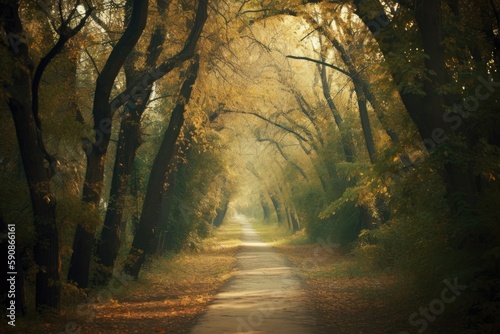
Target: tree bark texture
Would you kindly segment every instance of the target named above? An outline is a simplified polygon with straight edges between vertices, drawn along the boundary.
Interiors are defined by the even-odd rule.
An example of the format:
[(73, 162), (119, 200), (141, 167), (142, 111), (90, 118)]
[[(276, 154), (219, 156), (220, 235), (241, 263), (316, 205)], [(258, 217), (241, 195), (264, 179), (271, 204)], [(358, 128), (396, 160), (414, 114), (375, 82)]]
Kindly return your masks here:
[(53, 171), (52, 158), (47, 155), (37, 123), (32, 109), (31, 82), (31, 77), (33, 65), (29, 55), (28, 48), (19, 14), (19, 1), (5, 1), (0, 4), (0, 13), (3, 28), (9, 38), (10, 44), (7, 51), (15, 61), (16, 65), (12, 70), (12, 83), (5, 89), (10, 93), (7, 102), (12, 115), (15, 126), (17, 139), (30, 195), (36, 238), (34, 249), (35, 262), (38, 267), (36, 278), (35, 306), (39, 310), (47, 307), (58, 309), (60, 304), (60, 263), (58, 234), (56, 222), (56, 200), (53, 195), (50, 182)]
[(191, 64), (187, 72), (187, 77), (182, 86), (178, 101), (174, 109), (167, 129), (165, 133), (157, 155), (154, 161), (149, 179), (143, 207), (139, 225), (123, 270), (125, 274), (137, 278), (140, 270), (145, 260), (147, 251), (154, 238), (154, 228), (160, 214), (161, 200), (167, 175), (167, 170), (174, 155), (176, 142), (184, 122), (184, 116), (185, 108), (191, 96), (193, 86), (197, 77), (199, 66), (199, 60), (195, 59)]
[[(140, 100), (135, 103), (130, 102), (124, 105), (124, 116), (121, 120), (119, 135), (108, 204), (103, 226), (97, 245), (96, 253), (98, 265), (94, 279), (94, 284), (105, 285), (111, 279), (116, 259), (120, 248), (123, 230), (125, 226), (123, 218), (125, 199), (136, 153), (142, 142), (141, 137), (141, 122), (142, 116), (145, 111), (152, 92), (151, 87), (147, 87)], [(166, 36), (166, 30), (159, 24), (155, 29), (149, 41), (147, 56), (145, 60), (146, 70), (136, 70), (135, 63), (138, 59), (137, 54), (133, 52), (126, 60), (124, 66), (127, 88), (131, 89), (136, 79), (144, 74), (144, 72), (154, 68), (161, 53)], [(166, 15), (169, 1), (159, 1), (159, 15)]]
[[(115, 79), (128, 56), (138, 41), (145, 27), (148, 14), (148, 0), (127, 0), (128, 4), (132, 3), (133, 8), (129, 23), (123, 34), (114, 47), (97, 79), (94, 97), (93, 111), (95, 140), (87, 154), (87, 167), (84, 184), (82, 201), (97, 211), (101, 199), (104, 175), (104, 162), (111, 135), (112, 112), (110, 104), (110, 95)], [(80, 288), (88, 288), (89, 273), (95, 238), (96, 227), (92, 224), (85, 226), (79, 224), (76, 230), (73, 245), (73, 252), (68, 273), (68, 280), (75, 283)]]

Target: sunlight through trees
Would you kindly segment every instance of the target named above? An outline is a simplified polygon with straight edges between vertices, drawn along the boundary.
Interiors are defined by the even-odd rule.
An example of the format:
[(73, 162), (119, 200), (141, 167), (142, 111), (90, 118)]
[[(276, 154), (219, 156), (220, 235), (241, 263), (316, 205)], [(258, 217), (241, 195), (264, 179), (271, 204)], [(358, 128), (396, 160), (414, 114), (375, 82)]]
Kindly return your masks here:
[[(373, 271), (388, 271), (414, 288), (415, 295), (424, 298), (442, 290), (442, 281), (457, 278), (469, 287), (450, 312), (463, 320), (465, 330), (493, 333), (499, 322), (499, 259), (500, 85), (500, 1), (409, 0), (405, 1), (205, 0), (35, 1), (1, 0), (0, 5), (1, 136), (0, 141), (0, 226), (5, 236), (15, 226), (15, 252), (9, 272), (16, 272), (16, 313), (58, 311), (68, 303), (65, 297), (88, 293), (122, 275), (139, 279), (145, 265), (173, 253), (202, 251), (202, 243), (236, 212), (292, 233), (304, 233), (309, 244), (326, 237)], [(8, 236), (1, 241), (8, 253)], [(8, 302), (8, 291), (5, 287), (1, 295)]]

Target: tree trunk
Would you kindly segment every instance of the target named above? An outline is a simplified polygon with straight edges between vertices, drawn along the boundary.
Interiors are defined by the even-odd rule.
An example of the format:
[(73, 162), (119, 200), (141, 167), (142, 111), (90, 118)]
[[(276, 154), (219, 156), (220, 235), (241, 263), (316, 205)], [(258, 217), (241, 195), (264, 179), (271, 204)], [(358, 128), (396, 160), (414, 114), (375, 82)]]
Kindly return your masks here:
[[(357, 96), (358, 106), (366, 145), (369, 156), (372, 163), (376, 162), (376, 152), (368, 116), (366, 105), (366, 101), (370, 102), (377, 118), (384, 128), (387, 134), (395, 144), (399, 142), (399, 138), (397, 134), (388, 124), (381, 106), (378, 102), (369, 85), (362, 77), (360, 73), (356, 69), (350, 55), (341, 43), (336, 39), (335, 34), (329, 26), (325, 24), (321, 25), (312, 17), (307, 17), (307, 22), (317, 30), (323, 33), (326, 38), (331, 42), (335, 49), (340, 53), (341, 57), (348, 69), (347, 72), (337, 68), (335, 69), (348, 76), (352, 79)], [(411, 161), (406, 154), (402, 154), (400, 158), (403, 164), (407, 167), (411, 165)], [(349, 37), (353, 38), (352, 32), (348, 30)]]
[(293, 230), (292, 228), (291, 215), (291, 211), (288, 206), (285, 205), (285, 211), (287, 223), (287, 226), (288, 230), (292, 231)]
[(222, 224), (228, 209), (229, 205), (229, 198), (225, 198), (222, 203), (220, 207), (216, 209), (216, 215), (213, 221), (213, 225), (217, 227), (220, 227)]
[(56, 206), (56, 201), (50, 189), (50, 176), (48, 171), (44, 166), (43, 156), (37, 144), (37, 131), (34, 119), (24, 107), (13, 101), (9, 101), (9, 105), (12, 111), (22, 158), (29, 187), (35, 226), (36, 241), (34, 249), (35, 261), (40, 269), (36, 276), (36, 308), (47, 306), (57, 309), (59, 308), (60, 286), (60, 267), (59, 244), (55, 210)]
[(344, 154), (346, 162), (354, 162), (354, 145), (351, 134), (345, 128), (343, 120), (334, 102), (330, 92), (330, 86), (328, 82), (326, 71), (326, 67), (324, 65), (320, 65), (320, 73), (322, 85), (323, 94), (331, 111), (338, 129), (339, 129), (341, 139), (342, 147)]
[[(414, 13), (421, 37), (422, 44), (426, 54), (425, 67), (431, 73), (430, 80), (423, 80), (423, 96), (400, 90), (400, 95), (408, 113), (415, 123), (427, 150), (432, 153), (438, 144), (445, 140), (446, 135), (453, 132), (452, 123), (445, 122), (443, 118), (447, 106), (451, 106), (451, 96), (439, 94), (439, 88), (451, 81), (445, 67), (441, 15), (441, 1), (429, 0), (420, 0), (416, 2)], [(390, 19), (384, 14), (382, 6), (378, 0), (355, 0), (355, 12), (365, 23), (372, 32), (380, 47), (383, 54), (387, 56), (393, 51), (395, 33), (392, 33), (392, 24)], [(459, 211), (458, 204), (450, 198), (458, 199), (452, 194), (463, 194), (462, 199), (473, 198), (473, 194), (478, 191), (472, 171), (469, 167), (458, 166), (448, 162), (443, 169), (443, 177), (450, 200), (450, 208), (455, 212)], [(381, 32), (380, 27), (375, 27), (367, 9), (368, 5), (378, 9), (382, 20), (388, 23)], [(391, 74), (397, 85), (401, 84), (397, 79), (399, 73), (392, 72)], [(460, 128), (455, 131), (462, 133), (464, 129)]]
[[(171, 220), (171, 214), (176, 188), (177, 190), (177, 178), (179, 170), (184, 166), (178, 161), (179, 148), (176, 148), (174, 152), (174, 158), (167, 172), (167, 179), (165, 182), (165, 188), (163, 192), (161, 198), (159, 214), (156, 223), (154, 227), (155, 233), (156, 254), (158, 256), (162, 255), (165, 251), (169, 251), (173, 250), (172, 244), (173, 238), (171, 225), (176, 223)], [(188, 147), (183, 147), (182, 151), (187, 152)]]
[[(77, 225), (73, 241), (73, 250), (68, 275), (68, 281), (75, 283), (80, 288), (88, 288), (89, 271), (94, 244), (95, 230), (96, 226), (91, 226), (96, 222), (88, 222), (87, 226), (80, 224)], [(87, 157), (87, 167), (82, 199), (88, 210), (98, 210), (99, 205), (104, 173), (104, 167), (105, 153), (95, 146), (92, 146), (92, 152)]]
[(374, 141), (367, 107), (366, 98), (362, 89), (357, 81), (358, 80), (353, 80), (355, 91), (357, 96), (357, 100), (360, 117), (365, 143), (371, 164), (376, 162), (376, 150)]
[[(126, 59), (139, 39), (146, 24), (148, 12), (148, 0), (126, 0), (129, 5), (133, 2), (133, 9), (130, 17), (130, 21), (122, 36), (113, 49), (96, 81), (93, 110), (95, 141), (87, 155), (87, 168), (85, 178), (82, 201), (89, 205), (90, 209), (97, 210), (100, 204), (102, 192), (104, 173), (104, 162), (111, 135), (112, 112), (110, 104), (110, 95), (115, 79)], [(84, 226), (79, 224), (76, 230), (73, 245), (73, 249), (68, 276), (68, 281), (76, 283), (79, 288), (87, 288), (89, 275), (90, 264), (93, 250), (96, 226)]]
[(363, 82), (350, 56), (342, 45), (334, 38), (331, 41), (336, 50), (340, 53), (341, 58), (346, 66), (351, 77), (354, 87), (356, 93), (359, 113), (366, 146), (371, 164), (376, 162), (376, 151), (367, 108), (366, 97), (363, 88)]
[[(96, 252), (98, 265), (94, 280), (96, 284), (105, 285), (111, 278), (115, 263), (121, 243), (122, 230), (125, 225), (122, 219), (127, 188), (137, 150), (141, 144), (141, 119), (151, 95), (151, 88), (147, 87), (139, 103), (127, 103), (124, 107), (124, 116), (121, 121), (119, 137), (117, 147), (107, 211)], [(145, 62), (146, 68), (151, 70), (155, 67), (162, 50), (166, 35), (166, 31), (159, 25), (155, 30), (149, 41), (148, 52)], [(144, 71), (136, 70), (135, 63), (138, 59), (138, 54), (133, 52), (125, 62), (124, 66), (127, 88), (132, 88), (136, 80), (143, 75)], [(165, 16), (169, 1), (164, 2), (159, 1), (159, 14)]]
[[(151, 94), (151, 87), (144, 87), (139, 106), (136, 102), (131, 108), (130, 104), (125, 104), (126, 116), (130, 112), (133, 116), (128, 121), (122, 121), (121, 132), (119, 137), (117, 157), (113, 176), (113, 180), (117, 179), (116, 187), (111, 189), (108, 210), (101, 235), (101, 239), (104, 238), (108, 241), (101, 240), (97, 251), (98, 257), (103, 258), (102, 262), (103, 266), (98, 267), (97, 281), (102, 284), (106, 283), (113, 269), (120, 245), (122, 207), (124, 201), (125, 189), (120, 187), (118, 183), (125, 185), (130, 176), (131, 165), (135, 157), (135, 153), (140, 144), (140, 125), (141, 118)], [(135, 68), (136, 54), (128, 58), (124, 66), (127, 83), (127, 90), (133, 91), (140, 79), (152, 72), (162, 51), (166, 35), (166, 31), (159, 24), (151, 37), (146, 58), (146, 71), (139, 71)], [(195, 46), (205, 19), (206, 7), (201, 5), (197, 11), (196, 21), (182, 51), (173, 58), (183, 55), (187, 55)], [(158, 11), (161, 16), (166, 15), (170, 0), (158, 0)], [(139, 223), (139, 218), (135, 213), (133, 217), (135, 228)], [(163, 76), (175, 67), (171, 68), (162, 72)], [(158, 238), (164, 239), (158, 234)]]
[(114, 266), (120, 248), (123, 223), (123, 213), (126, 195), (134, 158), (141, 143), (140, 134), (140, 119), (145, 108), (144, 103), (135, 110), (127, 110), (121, 124), (121, 130), (119, 136), (115, 162), (114, 166), (108, 205), (100, 238), (97, 247), (97, 261), (99, 265), (96, 269), (96, 274), (93, 283), (103, 285), (111, 279)]
[(282, 206), (280, 202), (276, 196), (270, 194), (270, 197), (273, 205), (275, 209), (276, 215), (277, 215), (278, 225), (282, 225), (286, 222), (286, 218), (283, 212), (283, 210)]
[[(51, 190), (50, 183), (52, 168), (51, 161), (53, 161), (46, 153), (40, 130), (37, 126), (31, 103), (31, 74), (32, 62), (29, 56), (28, 46), (22, 37), (24, 33), (21, 21), (19, 17), (19, 1), (9, 1), (0, 3), (1, 24), (7, 35), (16, 37), (8, 47), (8, 52), (15, 61), (16, 66), (11, 75), (12, 85), (5, 87), (9, 95), (7, 102), (13, 118), (22, 161), (29, 190), (35, 229), (35, 241), (34, 252), (35, 262), (38, 267), (36, 278), (36, 292), (35, 303), (36, 307), (39, 311), (44, 307), (59, 308), (60, 292), (60, 268), (59, 245), (55, 211), (56, 201)], [(5, 17), (6, 12), (11, 16)]]
[(292, 227), (292, 231), (295, 232), (299, 231), (300, 229), (300, 225), (297, 213), (293, 210), (291, 213)]
[(168, 167), (174, 155), (176, 142), (183, 124), (185, 108), (191, 96), (193, 86), (197, 77), (199, 66), (199, 60), (195, 59), (190, 66), (187, 72), (187, 77), (182, 86), (179, 98), (173, 112), (167, 129), (165, 133), (158, 153), (153, 164), (149, 180), (139, 225), (123, 270), (125, 274), (137, 278), (151, 243), (154, 239), (154, 226), (158, 220), (161, 204), (161, 198), (164, 191), (164, 184)]
[[(433, 145), (430, 149), (431, 153), (440, 142), (435, 137), (435, 130), (441, 130), (445, 134), (450, 134), (452, 130), (448, 124), (444, 124), (443, 116), (447, 107), (451, 107), (450, 95), (439, 94), (439, 88), (452, 81), (446, 69), (442, 32), (441, 1), (421, 0), (416, 2), (415, 16), (422, 38), (424, 50), (428, 56), (425, 60), (426, 69), (433, 72), (432, 80), (424, 80), (424, 90), (426, 94), (424, 98), (424, 107), (427, 112), (419, 127), (420, 133), (425, 136), (423, 140), (432, 141)], [(479, 190), (474, 173), (470, 166), (461, 166), (455, 163), (444, 163), (444, 179), (452, 212), (457, 213), (461, 211), (464, 202), (472, 204), (471, 200)], [(415, 119), (416, 111), (409, 115)], [(462, 128), (457, 131), (464, 132)]]
[[(370, 87), (370, 84), (359, 75), (359, 77), (365, 97), (372, 107), (378, 120), (393, 143), (396, 144), (400, 143), (399, 136), (395, 130), (388, 124), (385, 113), (381, 105), (373, 92)], [(404, 152), (398, 157), (405, 168), (411, 167), (412, 163), (411, 159), (407, 153)]]
[(261, 206), (263, 210), (263, 222), (265, 223), (269, 223), (271, 214), (270, 208), (263, 194), (261, 192), (260, 199)]
[(310, 107), (305, 99), (300, 93), (296, 92), (294, 92), (294, 94), (295, 98), (300, 110), (309, 120), (315, 129), (316, 133), (316, 139), (321, 147), (324, 145), (323, 134), (322, 130), (317, 121), (316, 116), (314, 110)]
[(137, 232), (140, 216), (139, 193), (139, 181), (137, 161), (136, 159), (132, 167), (132, 173), (130, 185), (130, 193), (134, 201), (134, 208), (132, 213), (131, 222), (131, 227), (132, 232), (133, 236)]
[[(389, 56), (394, 51), (393, 47), (396, 41), (396, 37), (394, 33), (390, 33), (392, 29), (391, 19), (386, 15), (383, 7), (378, 0), (354, 0), (355, 12), (372, 32), (379, 45), (381, 51), (385, 56)], [(421, 134), (422, 138), (432, 138), (429, 132), (433, 130), (426, 123), (424, 116), (426, 112), (424, 109), (424, 98), (421, 96), (406, 92), (400, 90), (400, 96), (408, 112), (414, 121)], [(378, 13), (376, 19), (387, 24), (382, 27), (374, 23), (374, 19), (370, 15), (371, 11), (368, 10), (368, 6)], [(401, 83), (397, 80), (398, 73), (392, 72), (391, 74), (397, 85)]]

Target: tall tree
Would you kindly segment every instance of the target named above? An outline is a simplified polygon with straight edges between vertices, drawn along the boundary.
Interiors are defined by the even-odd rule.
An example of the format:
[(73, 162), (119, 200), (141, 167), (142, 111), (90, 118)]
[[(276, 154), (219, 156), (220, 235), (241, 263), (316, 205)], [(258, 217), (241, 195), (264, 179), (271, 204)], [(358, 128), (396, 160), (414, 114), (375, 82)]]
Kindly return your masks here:
[(24, 29), (19, 14), (20, 5), (18, 0), (0, 2), (1, 23), (9, 41), (8, 46), (2, 43), (1, 47), (6, 48), (12, 62), (11, 83), (6, 88), (9, 95), (7, 101), (13, 117), (22, 160), (29, 189), (36, 236), (36, 242), (34, 248), (35, 262), (38, 267), (36, 278), (36, 295), (35, 302), (37, 309), (48, 307), (58, 309), (60, 301), (60, 262), (58, 233), (56, 221), (56, 199), (51, 189), (51, 179), (54, 174), (57, 163), (56, 159), (47, 152), (43, 141), (41, 123), (38, 112), (39, 106), (38, 91), (44, 71), (52, 60), (61, 52), (67, 41), (78, 33), (84, 25), (92, 10), (90, 6), (75, 28), (70, 26), (77, 11), (78, 2), (67, 17), (63, 19), (62, 2), (58, 2), (61, 20), (58, 31), (59, 37), (58, 41), (42, 59), (33, 74), (33, 61), (30, 56), (29, 49)]
[[(146, 87), (143, 95), (138, 102), (125, 104), (121, 121), (110, 191), (107, 210), (96, 252), (98, 265), (96, 269), (95, 284), (106, 284), (111, 277), (120, 246), (122, 230), (124, 226), (123, 213), (128, 184), (137, 150), (141, 144), (141, 118), (147, 107), (152, 91), (152, 87)], [(126, 60), (124, 68), (127, 88), (133, 88), (137, 79), (146, 73), (153, 70), (162, 51), (167, 32), (162, 25), (158, 24), (151, 35), (147, 49), (144, 69), (137, 69), (136, 64), (140, 59), (138, 52), (133, 52)], [(166, 16), (170, 1), (158, 1), (158, 14), (162, 17)], [(130, 15), (128, 15), (126, 27), (129, 23)]]
[[(82, 201), (87, 204), (91, 210), (97, 210), (101, 201), (104, 173), (104, 166), (105, 158), (111, 136), (111, 131), (113, 111), (110, 104), (110, 96), (116, 78), (127, 57), (138, 41), (146, 25), (148, 13), (148, 0), (127, 0), (128, 4), (132, 3), (132, 11), (129, 24), (111, 52), (96, 82), (93, 106), (93, 127), (95, 134), (94, 141), (87, 152), (87, 167), (84, 184)], [(80, 288), (88, 288), (90, 264), (94, 245), (96, 226), (92, 224), (86, 225), (78, 224), (75, 233), (73, 244), (73, 249), (68, 276), (68, 280), (75, 283)]]
[[(123, 205), (125, 201), (126, 189), (137, 150), (141, 143), (141, 119), (149, 101), (152, 92), (151, 81), (144, 86), (144, 93), (133, 103), (124, 104), (125, 116), (122, 120), (118, 142), (108, 207), (97, 251), (98, 260), (101, 265), (97, 267), (96, 283), (104, 284), (111, 276), (120, 245), (123, 209)], [(125, 72), (127, 83), (127, 90), (133, 91), (138, 82), (145, 83), (141, 78), (153, 77), (151, 73), (157, 73), (154, 77), (158, 79), (170, 72), (178, 65), (193, 56), (197, 44), (207, 15), (207, 7), (206, 2), (202, 1), (196, 11), (196, 16), (190, 31), (182, 49), (163, 63), (161, 73), (155, 69), (157, 61), (161, 54), (167, 33), (162, 25), (158, 25), (154, 30), (149, 42), (144, 69), (137, 69), (135, 64), (138, 60), (137, 53), (130, 57), (125, 64)], [(158, 14), (162, 17), (166, 15), (170, 1), (158, 1)]]
[[(422, 65), (426, 72), (416, 79), (423, 92), (408, 89), (396, 67), (389, 67), (392, 77), (400, 89), (399, 93), (409, 115), (415, 123), (422, 139), (430, 153), (452, 133), (461, 133), (468, 141), (467, 145), (473, 144), (474, 139), (465, 131), (464, 127), (457, 127), (456, 118), (463, 117), (458, 113), (454, 119), (446, 110), (453, 110), (453, 102), (457, 98), (449, 92), (449, 86), (453, 83), (449, 72), (446, 66), (445, 51), (444, 46), (442, 1), (416, 0), (412, 9), (405, 6), (403, 12), (409, 11), (418, 29), (418, 35), (426, 56)], [(398, 15), (391, 19), (387, 15), (382, 4), (377, 0), (354, 0), (355, 12), (371, 31), (385, 57), (389, 59), (403, 36), (399, 36), (394, 23)], [(469, 202), (480, 190), (472, 169), (450, 161), (443, 165), (443, 178), (450, 200), (450, 206), (454, 212), (459, 212), (459, 202), (464, 201)], [(374, 24), (376, 20), (386, 23), (384, 25)], [(369, 13), (377, 13), (375, 17)], [(459, 147), (455, 148), (460, 151)]]
[(172, 112), (169, 124), (165, 132), (158, 152), (155, 158), (149, 179), (140, 220), (134, 239), (123, 270), (125, 274), (129, 275), (137, 278), (148, 253), (151, 249), (151, 244), (154, 239), (154, 228), (161, 210), (161, 201), (167, 172), (174, 155), (177, 140), (184, 122), (184, 114), (186, 106), (190, 99), (193, 87), (197, 78), (199, 66), (199, 60), (196, 55), (187, 71), (185, 80), (181, 88), (179, 97), (175, 107)]

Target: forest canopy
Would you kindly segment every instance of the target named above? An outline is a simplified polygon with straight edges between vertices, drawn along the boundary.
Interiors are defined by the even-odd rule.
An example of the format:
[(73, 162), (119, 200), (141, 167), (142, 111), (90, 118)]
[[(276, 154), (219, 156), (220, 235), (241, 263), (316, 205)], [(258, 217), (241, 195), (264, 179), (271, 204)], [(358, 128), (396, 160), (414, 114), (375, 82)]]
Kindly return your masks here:
[[(390, 270), (412, 281), (415, 291), (439, 291), (442, 280), (457, 278), (469, 286), (460, 306), (472, 329), (492, 330), (499, 324), (500, 119), (500, 1), (388, 0), (305, 1), (203, 0), (36, 1), (0, 0), (1, 41), (0, 46), (0, 221), (3, 234), (15, 225), (17, 286), (16, 305), (20, 314), (33, 310), (60, 309), (62, 296), (70, 291), (91, 289), (109, 283), (117, 274), (138, 278), (144, 264), (173, 251), (194, 250), (224, 221), (228, 208), (295, 232), (304, 230), (311, 243), (327, 236), (376, 270)], [(35, 290), (34, 297), (20, 292)]]

